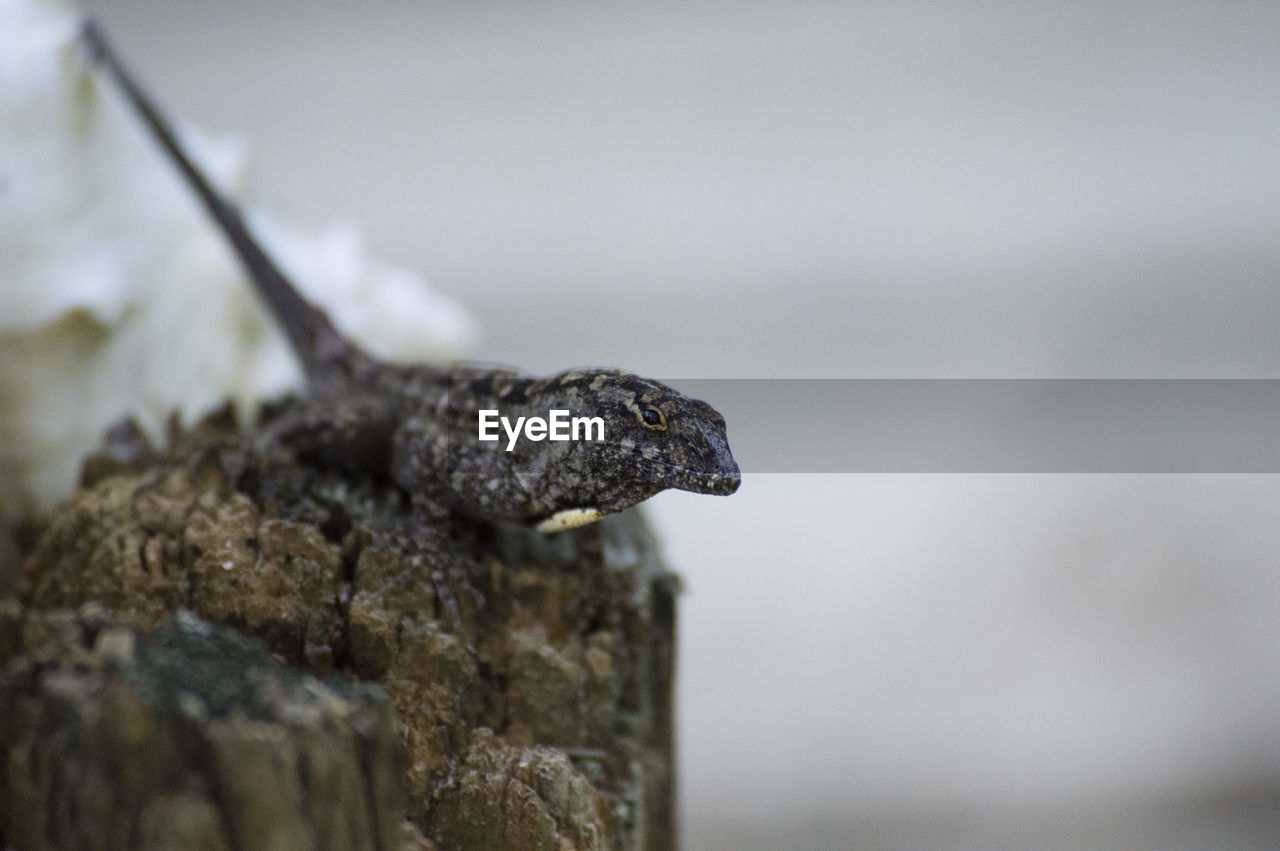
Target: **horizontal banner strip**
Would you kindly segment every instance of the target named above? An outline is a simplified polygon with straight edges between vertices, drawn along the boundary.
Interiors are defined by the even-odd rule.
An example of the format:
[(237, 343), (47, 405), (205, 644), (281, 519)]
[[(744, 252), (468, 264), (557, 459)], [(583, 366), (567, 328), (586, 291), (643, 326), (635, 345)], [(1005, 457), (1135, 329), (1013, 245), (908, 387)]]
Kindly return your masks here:
[(716, 407), (726, 418), (731, 449), (744, 473), (1280, 473), (1280, 379), (684, 379), (665, 382)]

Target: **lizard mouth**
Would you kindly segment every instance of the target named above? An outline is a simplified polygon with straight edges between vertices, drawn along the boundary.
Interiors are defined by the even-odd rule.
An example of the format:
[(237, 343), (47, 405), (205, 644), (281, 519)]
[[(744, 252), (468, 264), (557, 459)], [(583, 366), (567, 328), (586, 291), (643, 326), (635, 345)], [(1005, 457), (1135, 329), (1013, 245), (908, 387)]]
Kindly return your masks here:
[(661, 457), (647, 457), (645, 461), (655, 480), (662, 483), (662, 487), (669, 487), (695, 493), (711, 495), (731, 495), (739, 489), (741, 482), (740, 468), (721, 438), (719, 447), (712, 443), (703, 458), (693, 459), (694, 463), (677, 463)]
[(702, 477), (694, 481), (692, 485), (683, 489), (698, 493), (713, 495), (731, 495), (739, 489), (741, 482), (741, 475), (735, 475), (731, 476), (725, 475)]
[(706, 473), (676, 465), (663, 464), (669, 472), (673, 473), (671, 487), (690, 492), (711, 495), (731, 495), (739, 489), (741, 482), (741, 473), (736, 463), (731, 458), (718, 472)]

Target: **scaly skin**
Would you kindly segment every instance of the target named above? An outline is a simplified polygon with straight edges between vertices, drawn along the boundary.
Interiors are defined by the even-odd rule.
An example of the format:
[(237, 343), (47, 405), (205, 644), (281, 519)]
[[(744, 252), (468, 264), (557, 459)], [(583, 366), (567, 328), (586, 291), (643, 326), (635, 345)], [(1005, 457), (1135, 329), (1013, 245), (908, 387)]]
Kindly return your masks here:
[[(376, 360), (340, 334), (322, 311), (305, 300), (250, 233), (237, 208), (214, 188), (181, 147), (166, 119), (118, 60), (95, 23), (88, 22), (82, 34), (91, 54), (106, 67), (198, 196), (233, 248), (284, 330), (305, 370), (310, 401), (291, 422), (277, 429), (279, 436), (313, 448), (311, 454), (332, 463), (386, 475), (408, 493), (425, 523), (455, 512), (479, 518), (532, 524), (544, 532), (570, 528), (628, 508), (667, 488), (719, 495), (732, 494), (740, 485), (740, 472), (728, 446), (724, 418), (708, 405), (653, 380), (615, 369), (573, 369), (541, 379), (510, 370), (460, 364), (447, 367), (387, 363)], [(478, 439), (477, 416), (481, 409), (497, 410), (514, 422), (516, 417), (547, 417), (551, 410), (568, 410), (571, 415), (603, 418), (604, 440), (518, 440), (510, 452), (505, 441), (483, 442)]]

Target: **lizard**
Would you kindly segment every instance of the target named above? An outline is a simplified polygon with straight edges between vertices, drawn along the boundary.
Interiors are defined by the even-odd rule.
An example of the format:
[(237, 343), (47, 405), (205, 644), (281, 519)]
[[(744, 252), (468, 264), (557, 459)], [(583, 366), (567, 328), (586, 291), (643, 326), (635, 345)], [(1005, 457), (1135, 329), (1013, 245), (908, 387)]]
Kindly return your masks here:
[[(438, 526), (452, 514), (521, 524), (549, 533), (589, 524), (672, 488), (703, 494), (730, 495), (739, 488), (742, 476), (728, 444), (725, 419), (713, 407), (657, 381), (618, 369), (576, 368), (539, 378), (514, 369), (471, 364), (408, 364), (377, 359), (340, 333), (322, 309), (307, 301), (253, 235), (237, 206), (216, 189), (187, 153), (167, 119), (116, 54), (96, 22), (85, 21), (81, 35), (91, 59), (102, 65), (199, 199), (281, 327), (304, 371), (306, 403), (280, 432), (314, 449), (316, 458), (387, 477), (409, 497), (417, 524)], [(480, 441), (477, 420), (482, 409), (532, 417), (554, 410), (603, 419), (604, 434), (601, 440), (513, 440), (513, 445)]]

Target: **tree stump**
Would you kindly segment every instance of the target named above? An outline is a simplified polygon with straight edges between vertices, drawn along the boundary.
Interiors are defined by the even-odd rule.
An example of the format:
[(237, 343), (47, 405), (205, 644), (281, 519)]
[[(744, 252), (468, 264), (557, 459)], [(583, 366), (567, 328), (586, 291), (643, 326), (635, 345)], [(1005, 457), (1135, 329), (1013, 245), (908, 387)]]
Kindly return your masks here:
[[(664, 568), (644, 518), (634, 509), (585, 528), (544, 536), (522, 528), (456, 519), (448, 553), (423, 552), (411, 537), (407, 501), (390, 483), (306, 463), (257, 432), (242, 433), (227, 410), (186, 429), (171, 426), (167, 451), (155, 451), (135, 428), (121, 426), (86, 464), (81, 490), (47, 520), (26, 556), (16, 598), (0, 602), (0, 700), (4, 779), (0, 783), (0, 841), (24, 848), (255, 847), (538, 849), (670, 848), (675, 846), (673, 717), (675, 577)], [(399, 730), (395, 748), (385, 747), (383, 711)], [(293, 403), (266, 412), (263, 429)]]

